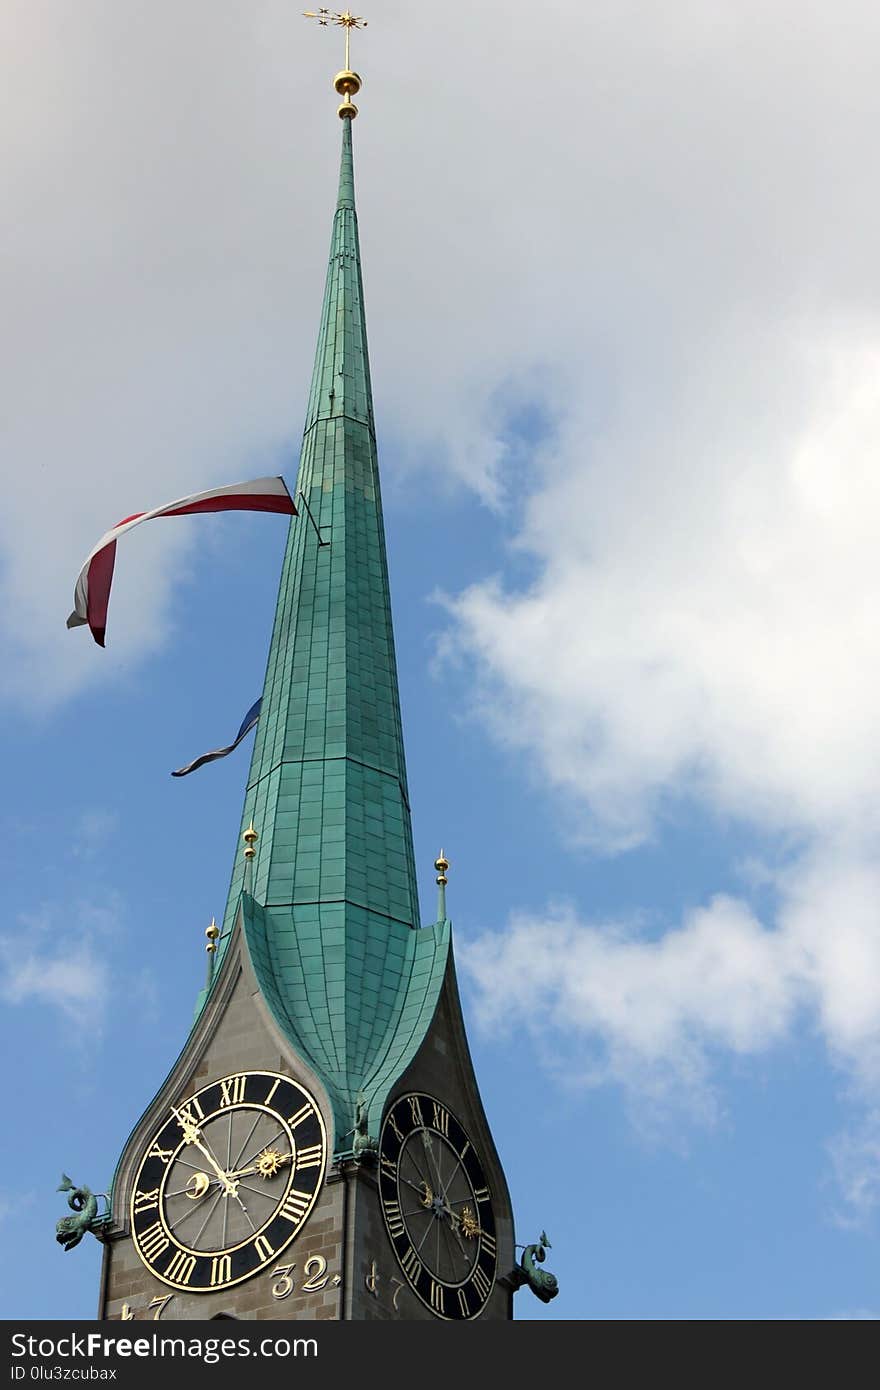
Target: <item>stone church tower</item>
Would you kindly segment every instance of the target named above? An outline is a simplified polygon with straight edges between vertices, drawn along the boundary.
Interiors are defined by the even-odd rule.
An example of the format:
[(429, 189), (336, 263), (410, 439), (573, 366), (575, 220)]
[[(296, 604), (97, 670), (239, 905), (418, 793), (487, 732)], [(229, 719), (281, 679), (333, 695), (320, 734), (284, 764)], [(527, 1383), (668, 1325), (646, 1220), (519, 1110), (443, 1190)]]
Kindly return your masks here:
[(224, 923), (209, 942), (211, 975), (181, 1055), (124, 1147), (113, 1182), (110, 1219), (101, 1228), (105, 1247), (99, 1315), (104, 1318), (510, 1319), (517, 1278), (510, 1197), (480, 1099), (463, 1025), (445, 902), (446, 860), (438, 858), (439, 920), (423, 926), (419, 914), (380, 494), (354, 193), (352, 132), (358, 77), (347, 69), (336, 78), (342, 124), (341, 169), (320, 328), (289, 534), (241, 825), (245, 849), (237, 854)]

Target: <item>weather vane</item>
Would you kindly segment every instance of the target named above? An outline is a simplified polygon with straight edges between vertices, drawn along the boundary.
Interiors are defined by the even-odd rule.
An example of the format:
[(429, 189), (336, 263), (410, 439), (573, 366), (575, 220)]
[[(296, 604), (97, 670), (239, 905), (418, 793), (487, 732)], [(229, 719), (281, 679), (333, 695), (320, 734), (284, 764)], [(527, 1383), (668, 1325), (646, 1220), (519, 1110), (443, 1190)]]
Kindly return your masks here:
[[(360, 16), (353, 15), (350, 11), (335, 12), (322, 8), (315, 12), (303, 12), (305, 17), (317, 19), (320, 25), (325, 26), (332, 24), (343, 27), (345, 31), (345, 67), (335, 80), (336, 90), (344, 96), (349, 96), (359, 90), (360, 78), (354, 86), (349, 83), (340, 86), (340, 80), (344, 77), (356, 77), (357, 75), (351, 72), (350, 61), (350, 34), (352, 29), (367, 27), (367, 20)], [(339, 108), (340, 116), (357, 114), (357, 109), (348, 102)]]

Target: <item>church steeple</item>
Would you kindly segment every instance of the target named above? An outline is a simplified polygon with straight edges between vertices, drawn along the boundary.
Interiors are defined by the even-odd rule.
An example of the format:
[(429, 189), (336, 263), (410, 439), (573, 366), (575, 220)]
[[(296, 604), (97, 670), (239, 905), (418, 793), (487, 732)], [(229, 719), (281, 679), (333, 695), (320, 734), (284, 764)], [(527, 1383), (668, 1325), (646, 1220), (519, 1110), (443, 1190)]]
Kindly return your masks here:
[(419, 1044), (436, 1003), (448, 952), (447, 923), (421, 931), (401, 723), (371, 389), (354, 191), (351, 116), (344, 114), (338, 191), (318, 340), (295, 493), (306, 501), (290, 528), (242, 821), (259, 829), (250, 893), (244, 890), (244, 862), (237, 857), (219, 949), (224, 950), (241, 904), (248, 940), (275, 1018), (329, 1089), (342, 1135), (351, 1128), (359, 1094), (375, 1102), (377, 1124), (384, 1090)]
[[(509, 1319), (514, 1287), (530, 1278), (547, 1242), (527, 1248), (531, 1269), (514, 1276), (514, 1235), (509, 1195), (477, 1088), (461, 1013), (445, 900), (447, 857), (436, 860), (439, 921), (420, 927), (402, 735), (364, 314), (352, 157), (353, 97), (361, 85), (347, 65), (333, 83), (342, 98), (342, 155), (322, 313), (295, 492), (301, 507), (290, 525), (241, 827), (223, 930), (208, 928), (210, 968), (190, 1038), (123, 1150), (102, 1235), (106, 1242), (101, 1317), (143, 1317), (172, 1300), (175, 1318)], [(358, 17), (321, 10), (319, 21), (357, 27)]]

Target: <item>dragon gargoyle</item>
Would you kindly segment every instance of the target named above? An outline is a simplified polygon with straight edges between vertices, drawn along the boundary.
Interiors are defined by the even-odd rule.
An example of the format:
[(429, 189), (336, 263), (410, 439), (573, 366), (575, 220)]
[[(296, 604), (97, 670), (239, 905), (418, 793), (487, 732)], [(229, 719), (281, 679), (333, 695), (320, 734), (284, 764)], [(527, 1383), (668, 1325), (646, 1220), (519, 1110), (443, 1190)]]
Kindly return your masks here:
[(56, 1225), (56, 1239), (63, 1247), (66, 1252), (78, 1245), (87, 1231), (96, 1232), (94, 1227), (104, 1219), (98, 1217), (98, 1196), (87, 1187), (77, 1187), (66, 1174), (62, 1174), (62, 1181), (57, 1190), (70, 1193), (68, 1203), (75, 1215), (61, 1218)]
[(519, 1265), (512, 1271), (511, 1280), (516, 1290), (526, 1284), (542, 1302), (548, 1303), (559, 1293), (558, 1279), (552, 1273), (538, 1267), (546, 1259), (546, 1250), (552, 1247), (544, 1231), (538, 1242), (525, 1247)]
[(378, 1146), (377, 1141), (368, 1133), (368, 1107), (364, 1097), (359, 1095), (356, 1107), (355, 1122), (353, 1133), (352, 1152), (355, 1160), (360, 1164), (370, 1165), (375, 1162)]

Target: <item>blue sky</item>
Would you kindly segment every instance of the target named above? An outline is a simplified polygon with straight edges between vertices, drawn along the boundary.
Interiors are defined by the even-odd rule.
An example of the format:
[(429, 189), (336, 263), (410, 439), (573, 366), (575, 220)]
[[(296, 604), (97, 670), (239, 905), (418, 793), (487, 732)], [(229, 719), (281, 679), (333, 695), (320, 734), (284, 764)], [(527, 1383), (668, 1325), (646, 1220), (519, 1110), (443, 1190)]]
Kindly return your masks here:
[[(867, 171), (880, 100), (871, 68), (880, 22), (871, 7), (846, 0), (831, 17), (787, 3), (576, 10), (558, 0), (521, 32), (494, 0), (435, 29), (409, 6), (381, 3), (354, 57), (365, 81), (354, 135), (364, 272), (409, 776), (425, 920), (434, 916), (432, 860), (442, 844), (451, 859), (449, 903), (469, 1034), (484, 1101), (510, 1183), (520, 1242), (547, 1230), (562, 1293), (547, 1309), (521, 1291), (518, 1318), (825, 1318), (876, 1316), (880, 1181), (880, 761), (877, 757), (880, 299), (875, 256), (880, 204)], [(0, 932), (0, 1025), (10, 1093), (0, 1183), (6, 1317), (91, 1317), (97, 1300), (98, 1244), (64, 1255), (54, 1241), (60, 1174), (103, 1188), (132, 1127), (184, 1042), (204, 972), (204, 927), (224, 905), (250, 748), (179, 783), (169, 770), (231, 737), (261, 685), (284, 536), (278, 517), (203, 518), (156, 523), (122, 542), (105, 652), (64, 624), (78, 567), (93, 542), (117, 517), (194, 490), (279, 471), (293, 484), (329, 236), (340, 137), (329, 84), (338, 42), (277, 0), (250, 7), (57, 1), (51, 6), (11, 4), (7, 86), (18, 117), (0, 136), (14, 214), (6, 223), (3, 454), (10, 475), (0, 545), (6, 914)]]

